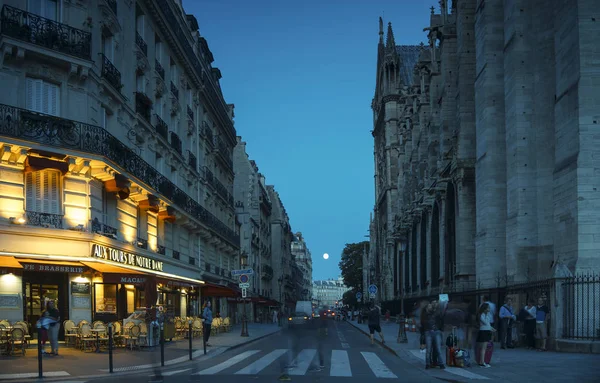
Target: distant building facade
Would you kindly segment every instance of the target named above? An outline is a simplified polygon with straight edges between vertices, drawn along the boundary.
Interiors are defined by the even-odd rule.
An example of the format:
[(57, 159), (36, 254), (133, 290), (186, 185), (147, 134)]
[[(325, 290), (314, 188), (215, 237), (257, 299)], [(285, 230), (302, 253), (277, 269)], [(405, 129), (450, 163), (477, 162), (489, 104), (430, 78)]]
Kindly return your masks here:
[(336, 279), (314, 281), (312, 284), (312, 300), (314, 305), (321, 306), (329, 306), (331, 307), (342, 301), (343, 294), (351, 289), (345, 286), (342, 276)]
[(291, 252), (298, 269), (298, 273), (297, 296), (297, 300), (311, 300), (312, 294), (312, 255), (301, 232), (296, 232), (294, 240), (291, 244)]

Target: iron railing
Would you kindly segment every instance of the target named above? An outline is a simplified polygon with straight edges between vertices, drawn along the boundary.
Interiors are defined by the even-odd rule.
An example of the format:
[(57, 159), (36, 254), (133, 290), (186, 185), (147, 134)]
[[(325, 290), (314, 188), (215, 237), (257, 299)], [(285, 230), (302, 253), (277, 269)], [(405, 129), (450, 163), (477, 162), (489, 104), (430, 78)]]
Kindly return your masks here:
[(207, 183), (216, 190), (217, 194), (233, 207), (234, 201), (232, 194), (228, 192), (227, 188), (215, 177), (212, 172), (208, 167), (204, 166), (204, 176)]
[(155, 114), (156, 124), (155, 123), (155, 128), (157, 132), (158, 135), (168, 142), (168, 126), (164, 120), (157, 114)]
[(145, 57), (146, 55), (147, 57), (147, 44), (139, 33), (139, 32), (136, 31), (136, 43), (137, 47), (141, 50)]
[(586, 340), (600, 340), (600, 274), (589, 273), (573, 276), (565, 279), (562, 283), (562, 293), (564, 301), (563, 312), (563, 338), (569, 339)]
[(0, 14), (1, 26), (1, 33), (10, 37), (56, 51), (78, 57), (87, 60), (91, 60), (91, 33), (70, 26), (53, 20), (42, 17), (18, 8), (12, 7), (8, 5), (4, 5)]
[(0, 103), (0, 135), (21, 140), (33, 142), (42, 146), (51, 146), (66, 150), (72, 150), (103, 157), (119, 168), (162, 196), (183, 211), (209, 228), (216, 234), (239, 249), (239, 235), (221, 221), (142, 158), (125, 144), (101, 127), (39, 113), (6, 105)]
[(63, 229), (63, 215), (44, 213), (32, 211), (26, 211), (26, 223), (29, 225), (35, 226), (52, 228)]
[(138, 247), (142, 249), (148, 249), (148, 240), (143, 238), (138, 237), (137, 240), (137, 247)]
[(155, 69), (159, 76), (164, 80), (165, 78), (165, 71), (163, 67), (157, 59), (155, 59)]
[(180, 258), (180, 252), (175, 250), (174, 251), (173, 249), (172, 254), (173, 259), (179, 260)]
[(116, 16), (117, 14), (117, 0), (105, 0), (105, 1), (109, 7), (114, 13)]
[(106, 236), (115, 239), (117, 238), (117, 229), (113, 227), (100, 222), (96, 217), (91, 223), (92, 232)]
[(162, 245), (157, 245), (157, 251), (156, 251), (157, 253), (162, 255), (166, 255), (166, 247)]
[(101, 53), (102, 59), (102, 63), (101, 76), (106, 79), (108, 83), (112, 86), (119, 92), (122, 87), (121, 78), (121, 74), (119, 70), (117, 70), (113, 63), (109, 59), (108, 57)]
[(207, 143), (212, 147), (214, 147), (214, 138), (212, 129), (207, 125), (203, 127), (203, 131), (206, 138)]
[(145, 94), (141, 92), (136, 92), (136, 112), (142, 116), (150, 125), (151, 123), (152, 100)]
[(181, 140), (178, 135), (174, 132), (170, 132), (171, 136), (171, 140), (170, 142), (171, 146), (178, 154), (183, 155), (182, 152), (182, 144)]
[(230, 150), (228, 149), (227, 145), (221, 137), (217, 137), (217, 149), (218, 153), (221, 157), (225, 164), (231, 169), (233, 169), (233, 165), (232, 154)]

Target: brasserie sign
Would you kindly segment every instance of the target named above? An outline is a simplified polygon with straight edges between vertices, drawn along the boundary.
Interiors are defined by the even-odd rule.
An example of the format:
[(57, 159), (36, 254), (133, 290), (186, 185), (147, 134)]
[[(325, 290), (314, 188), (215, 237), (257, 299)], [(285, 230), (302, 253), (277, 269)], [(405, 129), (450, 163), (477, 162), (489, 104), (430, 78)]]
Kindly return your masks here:
[(97, 244), (93, 244), (92, 249), (92, 257), (104, 259), (109, 261), (126, 265), (135, 266), (146, 269), (157, 271), (163, 271), (163, 262), (158, 261), (145, 257), (120, 250)]

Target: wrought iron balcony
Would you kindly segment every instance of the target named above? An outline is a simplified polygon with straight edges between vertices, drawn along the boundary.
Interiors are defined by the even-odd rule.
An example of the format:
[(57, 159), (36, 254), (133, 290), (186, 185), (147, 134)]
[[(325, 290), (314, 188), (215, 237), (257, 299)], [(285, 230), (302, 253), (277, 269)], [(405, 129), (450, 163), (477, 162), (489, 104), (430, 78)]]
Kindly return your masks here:
[(116, 16), (117, 14), (117, 0), (105, 0), (105, 1), (109, 7), (114, 13)]
[(157, 253), (162, 255), (166, 255), (166, 247), (161, 245), (158, 245), (157, 247), (157, 251), (156, 251)]
[(232, 154), (227, 145), (220, 136), (217, 139), (217, 149), (218, 153), (221, 157), (225, 164), (231, 169), (233, 169), (233, 165)]
[(65, 151), (76, 151), (102, 157), (112, 162), (120, 172), (128, 173), (133, 178), (138, 180), (160, 195), (169, 203), (177, 207), (190, 216), (207, 227), (236, 248), (239, 248), (239, 235), (222, 222), (194, 199), (174, 184), (166, 177), (140, 157), (137, 153), (107, 131), (101, 127), (33, 112), (11, 106), (0, 104), (0, 136), (32, 142), (40, 146), (49, 146), (58, 148)]
[(155, 127), (157, 134), (163, 138), (164, 140), (168, 142), (168, 126), (164, 120), (156, 114), (155, 115), (156, 122)]
[(148, 240), (143, 238), (138, 237), (137, 240), (137, 247), (144, 249), (148, 249)]
[(188, 104), (187, 109), (187, 114), (189, 119), (193, 122), (194, 120), (194, 113), (190, 106)]
[(63, 215), (36, 212), (32, 211), (26, 211), (26, 223), (29, 225), (43, 227), (52, 228), (63, 229)]
[(108, 57), (101, 53), (102, 59), (102, 65), (101, 76), (106, 79), (108, 83), (112, 86), (118, 91), (120, 91), (122, 87), (121, 78), (121, 74), (116, 68), (113, 64), (108, 58)]
[(207, 168), (209, 167), (204, 166), (204, 172), (205, 178), (208, 183), (212, 185), (214, 177), (212, 171)]
[(181, 155), (183, 155), (182, 152), (182, 144), (181, 140), (178, 135), (174, 132), (170, 132), (171, 136), (171, 140), (170, 142), (171, 146), (175, 151)]
[(151, 123), (151, 118), (152, 102), (149, 97), (145, 94), (141, 92), (136, 92), (136, 112), (142, 116), (150, 125)]
[(214, 146), (214, 138), (212, 130), (206, 122), (203, 122), (202, 132), (206, 139), (206, 140), (211, 147)]
[(176, 85), (172, 82), (170, 83), (171, 91), (174, 97), (178, 100), (179, 98), (179, 91)]
[(91, 222), (92, 232), (95, 233), (99, 234), (110, 238), (117, 239), (117, 229), (110, 226), (102, 223), (96, 218)]
[(164, 80), (165, 78), (165, 71), (163, 67), (158, 60), (155, 59), (155, 69), (159, 76)]
[(8, 5), (4, 5), (0, 14), (1, 28), (1, 33), (16, 39), (87, 60), (91, 60), (91, 33), (34, 14), (18, 8), (12, 7)]
[(197, 171), (197, 159), (195, 155), (190, 151), (188, 149), (188, 165), (195, 171)]
[(181, 259), (180, 258), (180, 252), (178, 251), (173, 250), (172, 253), (172, 257), (177, 260)]
[(136, 43), (137, 47), (141, 50), (144, 55), (147, 56), (147, 44), (139, 33), (139, 32), (136, 31)]

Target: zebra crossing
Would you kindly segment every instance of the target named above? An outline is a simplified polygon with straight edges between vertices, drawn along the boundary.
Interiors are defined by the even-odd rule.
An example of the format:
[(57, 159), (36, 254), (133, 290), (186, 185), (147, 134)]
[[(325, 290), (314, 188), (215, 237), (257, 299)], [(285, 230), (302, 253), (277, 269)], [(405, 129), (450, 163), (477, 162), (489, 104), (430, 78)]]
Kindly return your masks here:
[[(351, 377), (359, 372), (362, 376), (368, 370), (364, 368), (365, 364), (375, 378), (398, 378), (375, 352), (345, 350), (328, 350), (325, 356), (325, 369), (317, 368), (319, 363), (317, 349), (304, 349), (299, 351), (289, 366), (285, 367), (285, 373), (291, 376), (312, 375), (310, 374), (327, 375), (333, 377)], [(268, 352), (260, 350), (248, 350), (234, 356), (222, 362), (197, 372), (191, 375), (257, 375), (262, 372), (267, 375), (269, 371), (283, 372), (277, 368), (285, 365), (288, 360), (285, 356), (292, 351), (288, 349), (276, 349)]]

